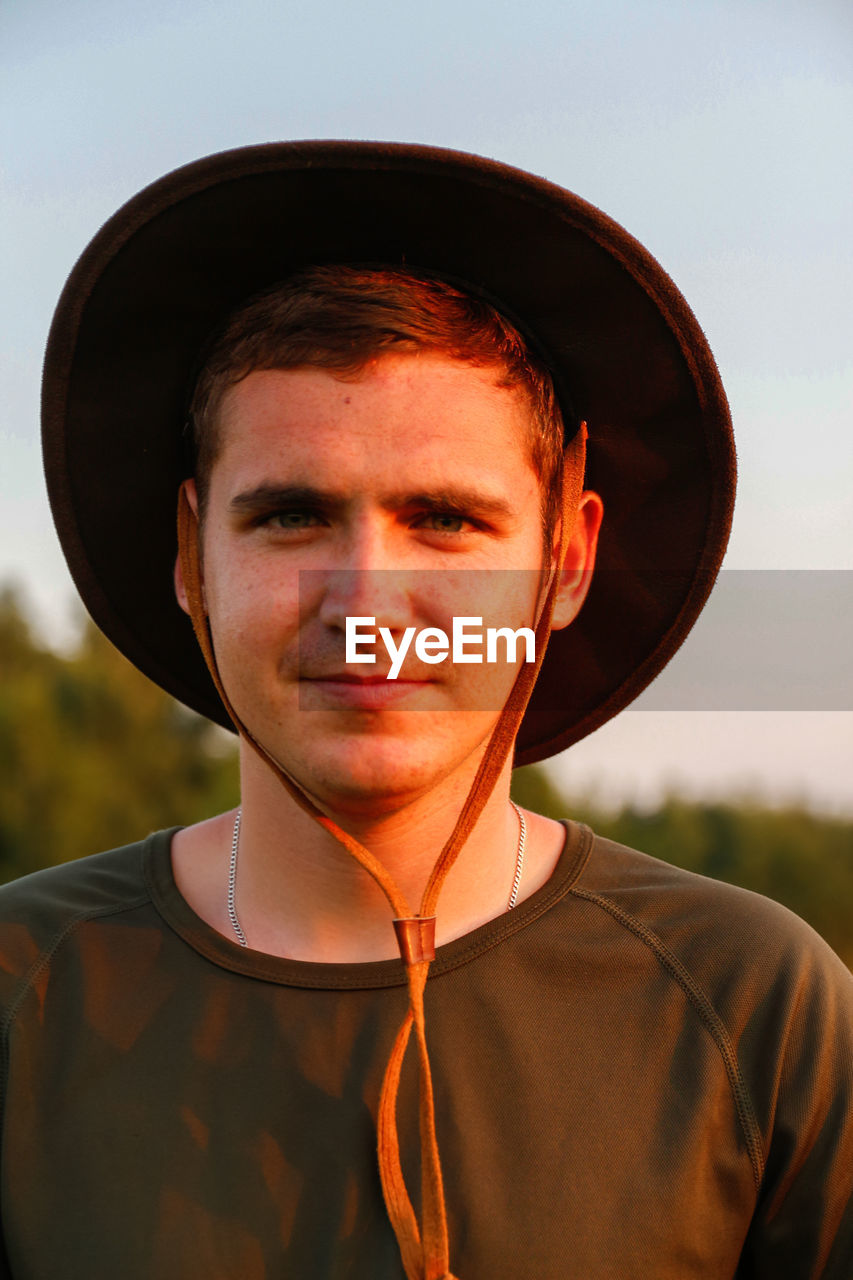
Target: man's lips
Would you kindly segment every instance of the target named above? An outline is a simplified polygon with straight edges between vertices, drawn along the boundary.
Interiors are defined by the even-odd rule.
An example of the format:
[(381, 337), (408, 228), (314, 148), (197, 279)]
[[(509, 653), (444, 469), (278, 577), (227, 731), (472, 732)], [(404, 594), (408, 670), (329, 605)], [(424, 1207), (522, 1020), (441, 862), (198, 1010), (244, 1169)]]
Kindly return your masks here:
[(300, 680), (303, 690), (315, 692), (321, 703), (365, 709), (380, 709), (405, 699), (435, 683), (434, 679), (428, 677), (416, 678), (401, 676), (393, 680), (388, 678), (388, 673), (373, 673), (364, 676), (345, 671), (301, 676)]
[(350, 672), (335, 672), (301, 677), (308, 680), (324, 682), (335, 682), (359, 684), (379, 684), (389, 679), (389, 673), (373, 673), (368, 676), (357, 675)]

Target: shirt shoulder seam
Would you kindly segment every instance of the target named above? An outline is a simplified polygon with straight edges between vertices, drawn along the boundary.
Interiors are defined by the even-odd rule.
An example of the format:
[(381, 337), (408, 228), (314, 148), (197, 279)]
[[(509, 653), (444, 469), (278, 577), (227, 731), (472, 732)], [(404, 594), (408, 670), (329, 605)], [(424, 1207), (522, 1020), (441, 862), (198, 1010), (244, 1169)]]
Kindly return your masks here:
[(749, 1091), (742, 1074), (735, 1049), (727, 1030), (709, 997), (677, 957), (656, 933), (631, 914), (601, 894), (575, 887), (569, 891), (574, 897), (583, 899), (598, 906), (634, 935), (652, 951), (658, 961), (682, 989), (714, 1041), (722, 1059), (732, 1093), (739, 1122), (745, 1138), (757, 1192), (761, 1189), (765, 1164), (763, 1143)]
[(118, 903), (114, 903), (81, 911), (71, 917), (59, 930), (54, 937), (41, 951), (21, 978), (16, 993), (7, 1008), (0, 1026), (0, 1038), (5, 1042), (9, 1030), (27, 993), (44, 967), (50, 963), (61, 946), (81, 924), (91, 920), (135, 909), (150, 903), (150, 894), (143, 892), (132, 899)]

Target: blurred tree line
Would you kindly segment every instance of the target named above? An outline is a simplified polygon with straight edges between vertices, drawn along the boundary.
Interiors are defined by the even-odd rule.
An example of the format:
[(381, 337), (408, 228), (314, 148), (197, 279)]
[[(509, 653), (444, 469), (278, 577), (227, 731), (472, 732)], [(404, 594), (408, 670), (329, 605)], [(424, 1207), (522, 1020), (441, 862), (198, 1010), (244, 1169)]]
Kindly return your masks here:
[[(61, 655), (39, 642), (13, 589), (0, 590), (0, 881), (129, 841), (162, 827), (193, 822), (237, 804), (238, 784), (235, 752), (230, 736), (183, 708), (138, 673), (89, 622), (72, 652)], [(778, 809), (749, 803), (697, 803), (673, 796), (651, 813), (627, 806), (616, 812), (603, 811), (585, 796), (564, 797), (541, 768), (518, 769), (512, 791), (519, 803), (555, 817), (570, 816), (587, 823), (599, 833), (673, 863), (774, 897), (808, 920), (853, 968), (853, 822), (818, 816), (803, 808)]]
[(180, 706), (134, 669), (88, 620), (73, 652), (62, 656), (37, 642), (17, 594), (9, 588), (0, 591), (0, 880), (128, 842), (161, 827), (192, 822), (236, 804), (238, 792), (236, 761), (226, 734)]

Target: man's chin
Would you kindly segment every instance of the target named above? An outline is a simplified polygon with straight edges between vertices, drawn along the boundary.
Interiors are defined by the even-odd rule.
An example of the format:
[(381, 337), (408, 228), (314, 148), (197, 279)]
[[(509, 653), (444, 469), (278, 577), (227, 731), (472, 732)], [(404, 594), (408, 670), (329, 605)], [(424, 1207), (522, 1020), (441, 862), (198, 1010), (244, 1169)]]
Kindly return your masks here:
[(326, 769), (321, 774), (299, 779), (301, 786), (329, 816), (347, 816), (363, 818), (387, 816), (404, 810), (434, 789), (437, 783), (434, 773), (421, 777), (415, 772), (400, 777), (399, 771), (376, 771), (369, 776), (355, 775), (348, 771)]
[(481, 751), (462, 761), (449, 759), (446, 751), (436, 752), (430, 758), (404, 759), (399, 740), (391, 739), (384, 743), (356, 742), (324, 759), (306, 760), (305, 756), (281, 763), (309, 796), (330, 816), (359, 818), (384, 817), (404, 810), (448, 782), (452, 775), (458, 774), (463, 797), (476, 770)]
[(388, 711), (363, 719), (359, 716), (310, 713), (250, 725), (250, 731), (300, 788), (330, 817), (380, 817), (403, 810), (437, 788), (453, 787), (464, 800), (494, 726), (495, 713), (469, 712), (457, 716)]

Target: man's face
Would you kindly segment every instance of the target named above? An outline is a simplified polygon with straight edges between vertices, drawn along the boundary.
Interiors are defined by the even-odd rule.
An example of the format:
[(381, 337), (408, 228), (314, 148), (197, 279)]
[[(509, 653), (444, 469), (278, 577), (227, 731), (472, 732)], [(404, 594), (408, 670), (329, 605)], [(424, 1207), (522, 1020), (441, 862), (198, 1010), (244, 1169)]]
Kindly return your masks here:
[(498, 387), (496, 372), (433, 354), (382, 356), (352, 380), (318, 369), (254, 372), (227, 392), (221, 408), (221, 449), (212, 469), (202, 540), (204, 590), (219, 671), (234, 708), (246, 726), (308, 793), (337, 812), (385, 812), (401, 807), (455, 774), (468, 784), (519, 666), (501, 662), (490, 667), (419, 662), (412, 646), (396, 681), (385, 678), (391, 661), (380, 641), (374, 666), (345, 663), (346, 616), (374, 617), (398, 642), (408, 627), (451, 629), (453, 615), (482, 615), (496, 625), (533, 626), (541, 592), (543, 549), (539, 486), (526, 449), (529, 406), (522, 392)]

